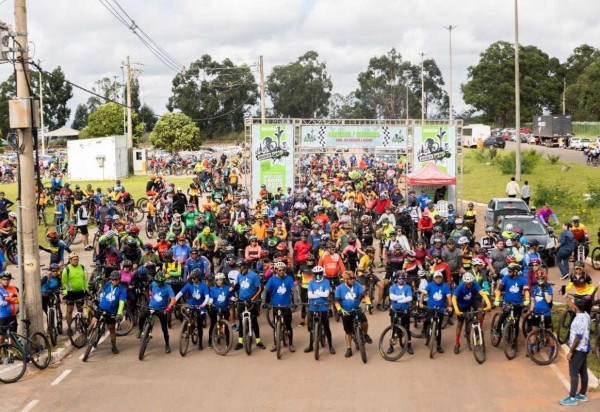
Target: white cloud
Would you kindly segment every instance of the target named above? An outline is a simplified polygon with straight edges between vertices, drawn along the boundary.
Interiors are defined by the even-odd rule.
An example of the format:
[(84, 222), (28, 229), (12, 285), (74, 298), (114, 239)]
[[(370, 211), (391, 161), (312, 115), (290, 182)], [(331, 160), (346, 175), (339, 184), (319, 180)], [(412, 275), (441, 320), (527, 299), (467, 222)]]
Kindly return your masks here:
[[(459, 85), (466, 81), (467, 66), (477, 63), (480, 53), (497, 40), (514, 41), (514, 10), (512, 1), (458, 0), (406, 0), (402, 1), (376, 0), (220, 0), (117, 0), (140, 27), (181, 63), (186, 65), (206, 53), (219, 60), (229, 56), (236, 63), (257, 61), (260, 54), (264, 55), (267, 76), (273, 66), (292, 61), (308, 50), (316, 50), (328, 66), (334, 85), (334, 91), (345, 94), (357, 88), (356, 78), (359, 72), (365, 69), (371, 56), (384, 54), (394, 46), (405, 59), (418, 64), (420, 51), (436, 60), (448, 85), (448, 31), (442, 27), (454, 24), (453, 41), (454, 100), (457, 108), (463, 108)], [(129, 30), (109, 13), (98, 0), (61, 0), (53, 1), (29, 0), (28, 7), (30, 40), (35, 43), (35, 59), (43, 59), (43, 67), (52, 68), (61, 65), (69, 80), (89, 88), (94, 81), (105, 76), (121, 78), (121, 62), (130, 54), (133, 61), (145, 64), (140, 80), (143, 97), (158, 113), (164, 112), (174, 73), (157, 60)], [(566, 2), (559, 0), (521, 0), (520, 5), (520, 42), (525, 45), (535, 45), (551, 56), (564, 60), (574, 48), (584, 43), (599, 47), (600, 28), (595, 21), (600, 13), (600, 2), (589, 0)], [(12, 0), (0, 5), (0, 14), (12, 24)], [(85, 92), (76, 91), (72, 106), (87, 99)], [(1, 65), (0, 77), (5, 78), (10, 74), (10, 66)]]

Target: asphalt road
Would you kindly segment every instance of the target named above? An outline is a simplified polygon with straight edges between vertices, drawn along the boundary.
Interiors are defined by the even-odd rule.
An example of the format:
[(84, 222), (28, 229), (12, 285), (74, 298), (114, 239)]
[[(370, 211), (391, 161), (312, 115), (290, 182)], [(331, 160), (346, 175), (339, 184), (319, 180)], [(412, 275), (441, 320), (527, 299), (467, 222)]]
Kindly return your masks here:
[[(553, 148), (540, 145), (534, 145), (525, 143), (521, 143), (521, 150), (529, 150), (533, 149), (544, 154), (559, 155), (561, 156), (561, 161), (565, 161), (586, 164), (586, 158), (582, 151), (559, 148), (553, 147)], [(506, 150), (516, 150), (516, 143), (508, 141), (506, 145)]]

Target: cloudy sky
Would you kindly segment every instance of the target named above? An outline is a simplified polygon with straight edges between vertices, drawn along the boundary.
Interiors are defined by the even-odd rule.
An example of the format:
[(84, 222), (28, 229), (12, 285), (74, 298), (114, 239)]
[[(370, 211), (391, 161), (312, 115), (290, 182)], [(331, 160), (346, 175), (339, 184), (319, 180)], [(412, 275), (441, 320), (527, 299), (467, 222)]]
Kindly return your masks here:
[[(101, 3), (107, 3), (123, 14), (117, 7), (116, 1), (142, 29), (177, 61), (186, 66), (205, 53), (219, 60), (228, 57), (237, 63), (254, 63), (263, 54), (267, 76), (274, 65), (289, 63), (308, 50), (316, 50), (327, 64), (336, 92), (345, 94), (357, 88), (356, 76), (366, 68), (371, 57), (384, 54), (394, 46), (406, 60), (419, 64), (421, 52), (436, 60), (447, 84), (449, 80), (448, 31), (443, 26), (458, 26), (452, 33), (455, 108), (464, 108), (458, 84), (466, 82), (466, 67), (477, 63), (480, 53), (497, 40), (514, 41), (514, 1), (508, 0), (159, 0), (28, 0), (29, 40), (35, 44), (34, 58), (49, 70), (60, 64), (70, 81), (91, 88), (95, 80), (107, 76), (121, 76), (121, 65), (127, 54), (143, 71), (140, 78), (142, 97), (158, 114), (165, 112), (174, 71), (163, 64), (118, 20)], [(537, 46), (551, 56), (564, 61), (574, 48), (585, 42), (599, 48), (600, 28), (596, 21), (600, 13), (600, 2), (592, 0), (519, 0), (520, 44)], [(13, 0), (0, 0), (0, 19), (14, 25)], [(76, 90), (70, 103), (73, 108), (89, 96)], [(4, 80), (10, 73), (10, 65), (1, 65), (0, 76)]]

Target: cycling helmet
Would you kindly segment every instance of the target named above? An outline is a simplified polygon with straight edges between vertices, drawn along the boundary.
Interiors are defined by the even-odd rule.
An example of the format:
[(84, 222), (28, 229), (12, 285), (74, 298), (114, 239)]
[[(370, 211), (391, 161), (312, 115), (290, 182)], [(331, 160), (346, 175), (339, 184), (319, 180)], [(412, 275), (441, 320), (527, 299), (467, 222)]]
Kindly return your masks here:
[(58, 233), (54, 230), (52, 230), (48, 232), (46, 236), (48, 239), (53, 240), (58, 239)]
[(513, 263), (517, 262), (516, 261), (516, 258), (513, 256), (510, 255), (506, 257), (506, 261), (508, 264)]
[(508, 266), (508, 270), (510, 271), (517, 270), (517, 271), (521, 270), (521, 266), (519, 264), (515, 263), (510, 263)]
[(392, 237), (397, 235), (397, 231), (394, 229), (389, 232), (389, 236)]
[(463, 224), (463, 220), (462, 218), (458, 218), (456, 219), (455, 220), (455, 225), (461, 225)]
[(441, 227), (436, 225), (436, 226), (433, 227), (433, 231), (436, 232), (441, 232), (443, 231)]
[(434, 238), (432, 241), (432, 243), (442, 243), (443, 245), (443, 240), (440, 238)]
[(112, 220), (119, 220), (120, 216), (118, 214), (114, 214), (113, 216), (112, 214)]
[(518, 227), (514, 229), (514, 231), (516, 234), (523, 235), (524, 232), (522, 228), (520, 227)]
[(578, 260), (574, 262), (574, 266), (575, 268), (580, 267), (578, 268), (583, 268), (585, 267), (585, 263), (582, 261)]
[(219, 280), (223, 280), (223, 282), (226, 278), (225, 274), (220, 272), (215, 275), (215, 281)]
[(471, 263), (473, 267), (474, 266), (479, 266), (484, 265), (484, 261), (478, 258), (474, 258)]
[(124, 268), (127, 267), (132, 267), (133, 264), (132, 263), (130, 260), (123, 260), (122, 265)]
[(324, 272), (324, 268), (321, 266), (315, 266), (312, 270), (312, 271), (315, 275), (319, 273), (323, 274), (322, 273)]
[(136, 248), (138, 246), (138, 242), (134, 239), (132, 238), (128, 238), (125, 243), (125, 245), (129, 247)]
[(154, 278), (155, 282), (160, 283), (164, 283), (165, 279), (164, 273), (162, 270), (158, 270), (155, 275)]
[(147, 244), (144, 244), (143, 249), (145, 251), (152, 251), (153, 249), (153, 245), (149, 243), (145, 243)]
[(541, 263), (540, 259), (536, 258), (532, 258), (530, 262), (532, 265), (535, 264), (539, 264)]
[(512, 230), (513, 232), (513, 225), (511, 224), (507, 224), (505, 227), (505, 231), (511, 232)]
[[(82, 206), (83, 205), (88, 203), (88, 200), (85, 198), (84, 197), (81, 201)], [(16, 218), (16, 215), (15, 216)]]
[(447, 241), (447, 245), (455, 245), (456, 243), (456, 241), (452, 238), (451, 238)]
[(443, 275), (442, 271), (435, 271), (433, 275), (433, 277), (434, 279), (438, 277), (442, 277), (443, 279)]
[(241, 268), (247, 267), (246, 268), (250, 267), (250, 262), (247, 261), (243, 259), (240, 259), (235, 263)]
[(16, 212), (10, 212), (9, 215), (9, 217), (16, 218), (17, 218), (17, 216)]
[(79, 255), (75, 252), (71, 252), (69, 255), (69, 260), (73, 259), (74, 258), (79, 258)]
[(354, 236), (350, 236), (348, 239), (348, 244), (352, 245), (356, 243), (356, 238)]
[(238, 217), (237, 220), (238, 223), (241, 223), (245, 221), (245, 218), (243, 217)]
[(106, 239), (100, 239), (98, 243), (100, 249), (105, 249), (108, 245), (108, 243)]
[(267, 228), (266, 232), (268, 233), (272, 233), (270, 234), (274, 233), (274, 229), (270, 227), (271, 228)]
[(469, 272), (465, 272), (462, 277), (463, 282), (466, 283), (472, 283), (474, 282), (474, 278), (473, 274)]
[(258, 240), (256, 236), (253, 235), (249, 237), (249, 241), (251, 242), (255, 241), (259, 241)]
[(537, 239), (533, 239), (533, 240), (529, 242), (530, 247), (539, 246), (539, 241)]
[(579, 222), (580, 220), (579, 216), (573, 216), (572, 219), (573, 222)]
[(413, 250), (409, 250), (408, 252), (407, 250), (407, 256), (413, 258), (417, 257), (416, 256), (416, 254)]
[(419, 270), (418, 272), (418, 276), (421, 277), (426, 277), (430, 274), (425, 270)]
[(494, 228), (492, 226), (488, 226), (485, 228), (485, 232), (494, 232)]
[(167, 261), (173, 258), (173, 252), (171, 250), (167, 250), (163, 255), (163, 260)]
[(435, 258), (442, 258), (442, 254), (441, 251), (435, 251), (432, 253), (432, 257)]
[(465, 236), (461, 236), (458, 241), (458, 244), (461, 245), (468, 244), (469, 242), (468, 238)]
[(474, 207), (474, 204), (471, 202), (469, 202), (468, 205), (468, 207)]
[(275, 263), (274, 266), (275, 269), (284, 268), (286, 268), (286, 264), (283, 262), (279, 261)]
[(132, 226), (128, 232), (132, 236), (140, 233), (140, 228), (136, 226)]
[(117, 270), (111, 272), (109, 278), (111, 279), (109, 280), (119, 279), (120, 281), (120, 275), (119, 271), (115, 271)]
[[(105, 233), (106, 239), (111, 239), (115, 237), (115, 232), (114, 232), (112, 230), (108, 231), (106, 234)], [(160, 234), (159, 232), (159, 236), (160, 238)]]
[(327, 234), (323, 234), (321, 237), (321, 241), (326, 242), (330, 239), (330, 235)]
[(59, 265), (55, 263), (51, 263), (49, 266), (49, 270), (51, 271), (60, 270), (60, 265)]
[(189, 279), (199, 279), (201, 275), (200, 269), (196, 268), (192, 270), (189, 275)]
[(220, 247), (225, 247), (229, 246), (229, 242), (227, 240), (223, 239), (220, 244)]
[(136, 271), (137, 275), (140, 277), (145, 277), (148, 275), (148, 271), (146, 267), (147, 266), (141, 265), (143, 266), (138, 267)]

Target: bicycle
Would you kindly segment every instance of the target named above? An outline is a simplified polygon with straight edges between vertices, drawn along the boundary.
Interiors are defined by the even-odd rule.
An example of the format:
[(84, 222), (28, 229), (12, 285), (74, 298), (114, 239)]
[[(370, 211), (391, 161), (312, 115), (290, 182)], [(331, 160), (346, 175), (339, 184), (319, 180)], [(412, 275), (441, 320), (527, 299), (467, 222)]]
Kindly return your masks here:
[[(31, 361), (34, 366), (41, 370), (46, 369), (50, 364), (52, 358), (50, 341), (46, 335), (40, 332), (35, 332), (30, 335), (30, 327), (31, 321), (24, 318), (23, 322), (25, 329), (24, 335), (13, 332), (11, 328), (16, 321), (14, 321), (0, 329), (0, 335), (4, 336), (8, 344), (12, 345), (17, 348), (25, 362)], [(26, 364), (23, 368), (23, 373), (25, 372)]]
[(232, 327), (229, 321), (225, 318), (225, 314), (229, 312), (229, 309), (223, 310), (219, 308), (217, 312), (217, 321), (213, 329), (211, 339), (213, 348), (218, 355), (225, 356), (229, 352), (233, 345), (233, 336)]
[[(69, 339), (73, 346), (79, 349), (83, 348), (86, 345), (88, 337), (88, 328), (91, 321), (91, 313), (94, 308), (86, 304), (85, 305), (86, 298), (80, 299), (73, 302), (77, 309), (68, 326), (68, 328), (71, 332)], [(84, 309), (88, 309), (86, 313), (84, 315)]]
[[(590, 255), (591, 257), (591, 263), (594, 269), (596, 270), (600, 270), (600, 246), (596, 246), (592, 251)], [(598, 242), (600, 245), (600, 235), (599, 238)]]
[(465, 312), (465, 335), (468, 347), (473, 353), (474, 358), (479, 364), (483, 364), (486, 359), (486, 353), (485, 342), (482, 329), (477, 316), (484, 311), (481, 310)]
[(498, 347), (502, 339), (505, 341), (504, 352), (508, 360), (511, 360), (515, 358), (518, 348), (518, 336), (516, 331), (519, 319), (516, 319), (514, 315), (514, 309), (518, 307), (523, 307), (523, 304), (509, 304), (509, 315), (502, 325), (500, 325), (500, 333), (496, 333), (500, 315), (499, 311), (493, 316), (491, 327), (491, 341), (493, 346)]
[(46, 317), (47, 321), (47, 333), (50, 338), (52, 345), (56, 347), (58, 335), (62, 335), (63, 331), (62, 319), (63, 319), (61, 307), (60, 308), (59, 291), (53, 291), (48, 294), (49, 301), (48, 304)]
[(424, 308), (424, 311), (427, 313), (428, 317), (431, 316), (431, 319), (429, 325), (425, 331), (425, 344), (430, 347), (430, 359), (433, 359), (436, 349), (438, 335), (441, 333), (440, 316), (439, 310), (443, 308)]
[(277, 310), (274, 317), (274, 335), (277, 358), (280, 360), (282, 356), (281, 349), (282, 351), (282, 346), (288, 347), (290, 340), (290, 332), (287, 328), (284, 321), (282, 309), (291, 308), (287, 306), (273, 306), (270, 308), (276, 308)]
[(558, 355), (558, 349), (559, 345), (557, 339), (551, 330), (546, 329), (545, 322), (546, 318), (544, 314), (537, 315), (532, 313), (530, 316), (537, 316), (540, 322), (537, 330), (532, 332), (528, 335), (526, 340), (528, 356), (533, 362), (539, 365), (548, 365), (554, 362)]
[[(237, 310), (241, 313), (242, 321), (242, 332), (244, 350), (249, 357), (252, 352), (253, 341), (254, 337), (254, 332), (252, 329), (251, 314), (251, 310), (254, 304), (261, 303), (258, 300), (253, 302), (240, 302)], [(243, 311), (242, 309), (242, 305), (243, 303)]]
[(96, 321), (93, 328), (89, 334), (88, 344), (81, 361), (86, 362), (88, 358), (91, 353), (92, 349), (96, 348), (99, 343), (100, 339), (104, 336), (108, 319), (113, 318), (113, 315), (105, 311), (101, 311), (100, 315)]
[(575, 262), (579, 261), (584, 262), (585, 262), (586, 258), (586, 248), (588, 247), (589, 243), (588, 241), (578, 242), (580, 241), (575, 241), (575, 246), (576, 246), (575, 250), (573, 254), (573, 272), (575, 272)]
[(366, 348), (365, 343), (366, 345), (365, 335), (362, 326), (361, 316), (365, 310), (361, 308), (357, 308), (350, 312), (353, 317), (353, 330), (352, 339), (354, 342), (356, 348), (360, 353), (362, 362), (366, 364), (367, 362)]
[(181, 305), (181, 311), (184, 318), (182, 324), (180, 334), (180, 340), (179, 351), (181, 356), (184, 357), (188, 351), (190, 339), (191, 339), (193, 345), (198, 345), (199, 339), (196, 315), (194, 312), (201, 308), (199, 306)]
[(315, 360), (319, 361), (320, 353), (320, 348), (325, 347), (326, 340), (325, 329), (324, 331), (322, 320), (324, 316), (328, 316), (328, 311), (319, 311), (317, 307), (327, 307), (331, 306), (328, 303), (324, 304), (316, 304), (316, 303), (311, 306), (315, 307), (316, 311), (310, 313), (313, 331), (313, 344), (314, 354)]
[(147, 345), (152, 337), (151, 335), (153, 328), (155, 320), (158, 316), (158, 313), (165, 311), (159, 311), (155, 309), (150, 308), (146, 308), (149, 313), (146, 319), (143, 327), (142, 332), (140, 343), (140, 347), (138, 355), (138, 360), (142, 361), (144, 357)]
[(401, 317), (404, 315), (409, 315), (409, 311), (395, 311), (393, 310), (390, 312), (391, 316), (391, 324), (383, 330), (379, 340), (379, 352), (384, 359), (388, 361), (395, 361), (401, 358), (406, 351), (408, 344), (408, 333), (405, 328), (401, 325)]
[(48, 223), (47, 218), (45, 205), (41, 205), (39, 206), (38, 207), (38, 226), (44, 225), (44, 227), (48, 227), (52, 225)]

